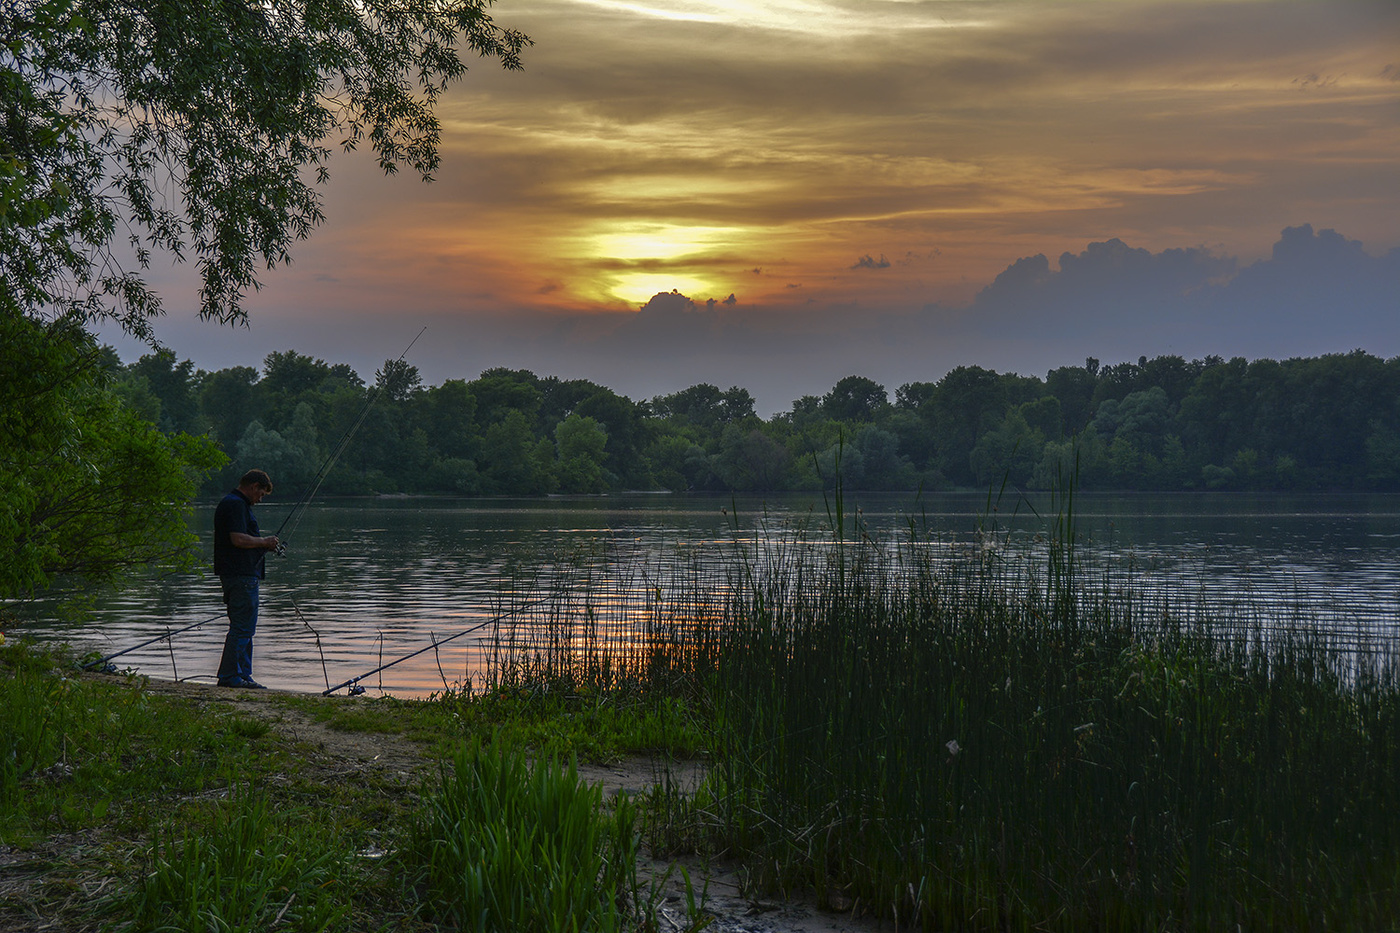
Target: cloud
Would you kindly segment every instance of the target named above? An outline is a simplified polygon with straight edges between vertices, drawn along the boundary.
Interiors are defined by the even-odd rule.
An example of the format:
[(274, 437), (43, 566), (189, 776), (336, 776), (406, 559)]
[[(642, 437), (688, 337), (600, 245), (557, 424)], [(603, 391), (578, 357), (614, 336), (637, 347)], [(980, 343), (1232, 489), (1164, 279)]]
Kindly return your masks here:
[(1171, 352), (1190, 355), (1296, 356), (1361, 348), (1387, 355), (1400, 351), (1400, 249), (1375, 258), (1365, 252), (1362, 243), (1327, 229), (1316, 233), (1308, 224), (1283, 229), (1270, 258), (1242, 267), (1237, 259), (1202, 247), (1167, 249), (1157, 253), (1131, 247), (1118, 238), (1092, 243), (1080, 253), (1062, 253), (1055, 269), (1043, 254), (1017, 259), (976, 296), (964, 320), (968, 332), (987, 337), (999, 332), (1071, 353), (1076, 344), (1092, 355), (1127, 358)]
[(1363, 244), (1328, 228), (1315, 232), (1310, 224), (1286, 228), (1273, 248), (1271, 258), (1254, 263), (1207, 296), (1208, 308), (1231, 316), (1236, 327), (1310, 329), (1329, 341), (1352, 340), (1359, 348), (1400, 332), (1400, 248), (1376, 258), (1364, 252)]
[[(816, 0), (809, 4), (726, 5), (665, 0), (644, 6), (541, 0), (498, 15), (536, 38), (522, 73), (477, 66), (443, 98), (444, 159), (435, 186), (384, 184), (372, 159), (328, 189), (328, 217), (361, 227), (325, 253), (324, 266), (397, 277), (382, 294), (469, 286), (494, 297), (491, 311), (521, 305), (617, 310), (662, 287), (702, 296), (745, 290), (745, 302), (965, 302), (1015, 255), (1074, 250), (1114, 235), (1153, 251), (1178, 243), (1228, 243), (1250, 259), (1262, 256), (1279, 228), (1304, 216), (1386, 245), (1396, 242), (1397, 168), (1393, 44), (1400, 3), (1208, 3), (885, 3), (876, 17), (858, 0)], [(606, 245), (618, 232), (665, 228), (649, 253), (645, 241), (624, 257)], [(331, 304), (372, 293), (348, 279)], [(627, 270), (676, 275), (637, 285)], [(939, 262), (915, 262), (936, 243), (945, 251)], [(443, 256), (448, 275), (423, 260)]]
[(693, 300), (673, 289), (670, 293), (657, 293), (644, 305), (640, 309), (640, 316), (655, 318), (673, 317), (699, 311)]
[(885, 269), (890, 268), (891, 263), (882, 253), (879, 260), (875, 260), (870, 254), (866, 254), (850, 267), (852, 269)]
[(1053, 325), (1111, 323), (1129, 311), (1164, 307), (1208, 287), (1211, 282), (1233, 274), (1236, 264), (1233, 258), (1218, 256), (1203, 248), (1169, 249), (1155, 255), (1146, 249), (1130, 247), (1119, 238), (1093, 243), (1077, 254), (1066, 252), (1060, 255), (1056, 272), (1043, 254), (1018, 259), (977, 295), (972, 307), (979, 313), (995, 316), (1020, 316), (1031, 310)]

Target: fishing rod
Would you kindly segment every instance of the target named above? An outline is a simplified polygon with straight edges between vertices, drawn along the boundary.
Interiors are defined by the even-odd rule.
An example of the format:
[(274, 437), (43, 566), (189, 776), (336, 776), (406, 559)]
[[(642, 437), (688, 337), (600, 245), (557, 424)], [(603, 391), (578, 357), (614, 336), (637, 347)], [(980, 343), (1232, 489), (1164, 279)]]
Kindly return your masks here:
[(134, 646), (113, 653), (99, 659), (82, 664), (81, 670), (105, 669), (113, 659), (148, 646), (157, 642), (170, 639), (177, 635), (223, 618), (222, 614), (194, 623), (192, 623), (174, 631), (168, 631), (163, 634)]
[[(275, 553), (283, 556), (286, 552), (286, 540), (282, 533), (292, 518), (305, 509), (318, 490), (335, 462), (348, 446), (350, 441), (363, 423), (381, 391), (382, 386), (376, 385), (370, 392), (355, 420), (320, 466), (311, 486), (284, 519), (277, 533), (279, 543)], [(171, 639), (175, 636), (220, 619), (220, 615), (163, 634), (157, 637), (83, 665), (82, 670), (105, 668), (113, 659), (148, 646), (164, 639)], [(426, 330), (424, 326), (395, 361), (401, 362)], [(295, 531), (300, 518), (287, 534), (287, 538)]]
[(516, 608), (499, 614), (483, 621), (467, 629), (440, 640), (435, 640), (427, 646), (407, 654), (323, 691), (321, 696), (328, 696), (340, 689), (350, 687), (352, 696), (363, 693), (364, 688), (357, 686), (359, 681), (440, 646), (463, 636), (477, 631), (484, 627), (521, 613), (527, 609), (546, 601), (544, 597), (526, 603)]
[[(275, 551), (279, 556), (286, 553), (287, 541), (299, 526), (301, 514), (316, 494), (333, 466), (364, 422), (382, 390), (382, 385), (375, 384), (356, 418), (324, 460), (314, 477), (312, 483), (285, 518), (276, 533), (279, 543)], [(425, 325), (394, 362), (401, 362), (426, 330)], [(291, 528), (284, 537), (283, 530), (291, 523)], [(297, 522), (292, 523), (294, 516)]]

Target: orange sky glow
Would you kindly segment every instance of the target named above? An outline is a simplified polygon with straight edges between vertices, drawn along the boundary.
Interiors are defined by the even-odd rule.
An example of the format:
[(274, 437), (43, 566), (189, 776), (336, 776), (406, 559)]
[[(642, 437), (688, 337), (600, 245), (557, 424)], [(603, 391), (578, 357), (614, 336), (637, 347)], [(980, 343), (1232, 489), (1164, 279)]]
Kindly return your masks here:
[[(628, 382), (617, 376), (619, 349), (590, 357), (613, 328), (659, 293), (678, 292), (720, 321), (744, 321), (744, 334), (843, 336), (864, 321), (955, 318), (1000, 273), (1023, 256), (1073, 254), (1113, 237), (1150, 252), (1198, 248), (1249, 263), (1266, 258), (1285, 227), (1308, 224), (1360, 241), (1372, 257), (1400, 246), (1400, 4), (1386, 2), (909, 0), (779, 0), (775, 2), (500, 0), (492, 15), (535, 39), (519, 74), (478, 62), (443, 101), (442, 168), (432, 186), (407, 177), (384, 178), (360, 156), (337, 159), (326, 195), (328, 221), (252, 302), (252, 337), (185, 322), (174, 300), (166, 337), (178, 352), (209, 368), (230, 364), (212, 348), (253, 356), (287, 345), (325, 359), (359, 361), (355, 342), (374, 344), (370, 363), (408, 318), (430, 324), (440, 337), (420, 366), (429, 383), (502, 364), (594, 379), (639, 397), (703, 381), (743, 384), (744, 367), (697, 360)], [(913, 364), (871, 351), (868, 357), (797, 365), (786, 382), (773, 378), (769, 410), (857, 370), (893, 387), (916, 372)], [(927, 379), (960, 362), (1032, 370), (1133, 346), (1130, 333), (1099, 344), (1089, 330), (1067, 359), (997, 353), (994, 340), (942, 340), (950, 355), (925, 362)], [(1185, 346), (1144, 345), (1141, 353), (1193, 352)], [(1316, 342), (1316, 352), (1351, 349)]]

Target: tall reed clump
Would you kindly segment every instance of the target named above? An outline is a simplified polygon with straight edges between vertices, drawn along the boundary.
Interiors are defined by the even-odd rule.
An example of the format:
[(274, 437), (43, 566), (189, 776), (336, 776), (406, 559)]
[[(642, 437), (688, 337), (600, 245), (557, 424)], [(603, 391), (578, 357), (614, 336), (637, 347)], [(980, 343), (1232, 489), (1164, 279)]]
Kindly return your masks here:
[[(714, 657), (719, 635), (713, 623), (723, 609), (723, 596), (708, 585), (714, 574), (692, 556), (654, 566), (648, 558), (580, 548), (557, 558), (534, 583), (528, 610), (506, 614), (493, 626), (485, 645), (485, 664), (479, 687), (482, 693), (605, 695), (612, 697), (695, 697), (694, 671)], [(447, 689), (442, 694), (448, 698), (463, 691)]]
[(636, 872), (636, 809), (627, 797), (620, 797), (612, 813), (603, 808), (601, 786), (581, 784), (574, 765), (562, 766), (552, 758), (529, 767), (523, 753), (496, 742), (483, 746), (479, 739), (463, 745), (427, 798), (401, 857), (410, 877), (417, 879), (427, 916), (451, 923), (455, 929), (482, 931), (546, 931), (561, 930), (622, 931), (638, 927), (649, 905), (640, 895)]
[(860, 533), (824, 548), (793, 547), (745, 558), (721, 620), (714, 697), (720, 723), (712, 781), (715, 844), (744, 853), (754, 886), (767, 889), (813, 888), (821, 898), (925, 930), (1256, 929), (1390, 929), (1400, 910), (1400, 678), (1393, 653), (1346, 654), (1319, 635), (1251, 636), (1177, 625), (1169, 604), (1146, 607), (1118, 592), (1085, 584), (1075, 565), (1071, 498), (1064, 497), (1039, 549), (1019, 560), (994, 533), (960, 556), (915, 535), (900, 549), (880, 547)]
[(532, 592), (539, 594), (520, 611), (502, 615), (486, 637), (479, 677), (434, 693), (431, 700), (447, 709), (465, 732), (499, 727), (510, 742), (523, 742), (543, 755), (575, 753), (588, 760), (608, 760), (622, 755), (662, 750), (690, 757), (705, 745), (699, 703), (707, 696), (697, 670), (712, 668), (719, 635), (714, 623), (722, 611), (724, 597), (707, 584), (714, 576), (686, 558), (661, 566), (579, 548), (540, 573)]

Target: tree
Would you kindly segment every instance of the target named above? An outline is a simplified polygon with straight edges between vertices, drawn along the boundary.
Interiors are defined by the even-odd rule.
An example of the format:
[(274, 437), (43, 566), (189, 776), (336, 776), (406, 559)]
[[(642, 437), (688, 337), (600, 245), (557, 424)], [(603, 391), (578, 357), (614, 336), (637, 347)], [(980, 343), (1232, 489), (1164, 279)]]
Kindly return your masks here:
[(983, 486), (994, 486), (1004, 478), (1013, 485), (1024, 486), (1031, 480), (1033, 470), (1043, 457), (1046, 444), (1043, 434), (1029, 425), (1019, 409), (1009, 410), (1000, 425), (982, 435), (969, 454), (969, 465), (977, 483)]
[[(124, 567), (168, 553), (164, 545), (187, 540), (176, 477), (216, 465), (213, 448), (161, 434), (132, 414), (101, 380), (81, 329), (99, 320), (114, 320), (130, 334), (150, 342), (162, 301), (139, 274), (155, 254), (195, 261), (201, 279), (200, 314), (223, 323), (246, 321), (243, 298), (259, 286), (258, 271), (290, 261), (290, 248), (322, 221), (320, 190), (335, 143), (348, 150), (368, 142), (386, 174), (408, 165), (427, 181), (438, 163), (437, 97), (465, 71), (459, 46), (517, 69), (527, 37), (496, 25), (485, 12), (488, 0), (281, 0), (214, 2), (183, 0), (11, 0), (0, 5), (0, 324), (8, 337), (0, 347), (0, 370), (25, 376), (0, 402), (0, 483), (7, 501), (0, 539), (19, 555), (5, 587), (41, 585), (55, 566), (110, 580)], [(142, 541), (158, 542), (118, 552), (108, 539), (115, 502), (143, 515)], [(153, 373), (139, 373), (147, 391), (180, 426)], [(225, 419), (216, 426), (226, 441), (247, 431)]]
[(1160, 454), (1170, 419), (1167, 394), (1161, 387), (1155, 386), (1147, 390), (1132, 392), (1120, 400), (1107, 399), (1101, 403), (1092, 423), (1097, 433), (1107, 441), (1121, 441), (1140, 453)]
[(488, 0), (270, 0), (260, 3), (171, 0), (12, 0), (0, 6), (0, 83), (5, 103), (0, 148), (0, 267), (0, 310), (73, 316), (82, 321), (113, 317), (135, 336), (150, 337), (149, 320), (160, 311), (160, 299), (137, 274), (122, 269), (116, 247), (129, 243), (143, 268), (155, 251), (196, 261), (201, 279), (200, 314), (222, 322), (244, 321), (243, 297), (258, 286), (257, 269), (287, 263), (293, 242), (306, 237), (323, 219), (319, 186), (327, 181), (333, 143), (348, 151), (367, 141), (387, 174), (405, 165), (429, 180), (438, 163), (439, 124), (433, 110), (443, 90), (466, 71), (458, 46), (517, 69), (528, 37), (495, 24), (485, 11)]
[(1060, 401), (1063, 432), (1069, 434), (1076, 434), (1085, 428), (1095, 412), (1093, 402), (1099, 365), (1097, 360), (1090, 358), (1084, 367), (1060, 367), (1047, 373), (1046, 386), (1051, 395)]
[(648, 447), (647, 456), (655, 480), (660, 488), (683, 491), (689, 488), (691, 484), (684, 471), (694, 445), (688, 438), (681, 434), (667, 432), (655, 437)]
[(525, 370), (514, 371), (502, 368), (484, 371), (478, 379), (468, 385), (477, 402), (476, 415), (479, 426), (487, 427), (500, 422), (514, 412), (520, 412), (533, 424), (543, 404), (543, 393), (539, 386), (539, 379), (532, 372)]
[(939, 466), (953, 482), (968, 484), (981, 481), (975, 477), (969, 460), (970, 454), (983, 434), (1003, 423), (1007, 408), (1006, 387), (995, 372), (978, 367), (959, 366), (945, 375), (939, 382), (933, 396), (920, 407), (921, 413), (927, 410), (931, 416), (933, 430), (940, 439)]
[(383, 367), (376, 372), (376, 385), (388, 402), (403, 403), (421, 390), (421, 377), (416, 367), (401, 359), (387, 360)]
[(757, 428), (747, 431), (737, 424), (729, 424), (722, 433), (719, 453), (714, 459), (713, 464), (725, 486), (731, 490), (766, 491), (780, 488), (782, 478), (792, 458), (785, 447)]
[(705, 428), (712, 428), (720, 422), (724, 397), (718, 387), (704, 382), (672, 394), (653, 398), (651, 404), (653, 412), (659, 417)]
[(240, 366), (216, 371), (206, 376), (200, 388), (199, 402), (202, 413), (211, 425), (214, 436), (226, 452), (233, 451), (251, 416), (251, 406), (258, 374), (252, 367)]
[(608, 439), (607, 432), (597, 420), (574, 413), (556, 425), (555, 434), (557, 449), (557, 471), (560, 490), (566, 493), (599, 493), (606, 489), (606, 480), (602, 464), (605, 455), (604, 449)]
[(903, 490), (913, 488), (916, 484), (916, 472), (908, 458), (899, 453), (899, 441), (895, 434), (872, 425), (867, 425), (858, 432), (855, 439), (855, 446), (862, 456), (864, 473), (862, 488), (869, 490)]
[(722, 419), (726, 424), (740, 422), (756, 417), (755, 410), (755, 401), (747, 389), (736, 386), (732, 386), (723, 393), (721, 400)]
[(322, 456), (318, 443), (318, 434), (310, 406), (306, 401), (296, 405), (292, 419), (280, 430), (267, 430), (259, 419), (250, 422), (237, 446), (237, 470), (240, 474), (250, 468), (259, 468), (267, 470), (278, 485), (288, 490), (303, 491), (309, 488), (315, 478)]
[(114, 583), (135, 567), (158, 561), (190, 563), (194, 538), (187, 527), (188, 510), (170, 505), (190, 501), (200, 476), (225, 460), (211, 440), (180, 434), (168, 436), (130, 410), (107, 388), (100, 354), (90, 337), (69, 320), (45, 324), (25, 317), (0, 315), (0, 514), (0, 600), (14, 599), (48, 586), (57, 574), (75, 575), (95, 584)]
[(606, 466), (617, 478), (636, 489), (650, 484), (641, 450), (645, 446), (647, 437), (641, 423), (641, 412), (638, 406), (629, 399), (602, 387), (579, 403), (575, 413), (591, 418), (600, 424), (606, 433)]
[(145, 380), (149, 389), (160, 402), (160, 416), (157, 422), (165, 433), (185, 432), (192, 434), (204, 433), (207, 428), (200, 414), (197, 390), (197, 378), (190, 360), (176, 362), (174, 353), (168, 349), (160, 349), (144, 356), (127, 368), (131, 376)]
[(440, 386), (427, 389), (418, 399), (418, 418), (434, 446), (443, 457), (466, 460), (470, 458), (479, 440), (475, 431), (476, 399), (463, 379), (449, 379)]
[(838, 421), (867, 423), (873, 421), (878, 413), (888, 406), (888, 396), (884, 387), (865, 377), (852, 375), (841, 379), (822, 400), (822, 410), (827, 417)]
[(547, 439), (536, 438), (531, 430), (529, 419), (520, 410), (511, 410), (504, 418), (488, 427), (483, 440), (483, 461), (487, 484), (487, 491), (498, 494), (531, 495), (550, 491), (553, 484), (552, 461), (541, 448), (541, 444), (552, 446)]

